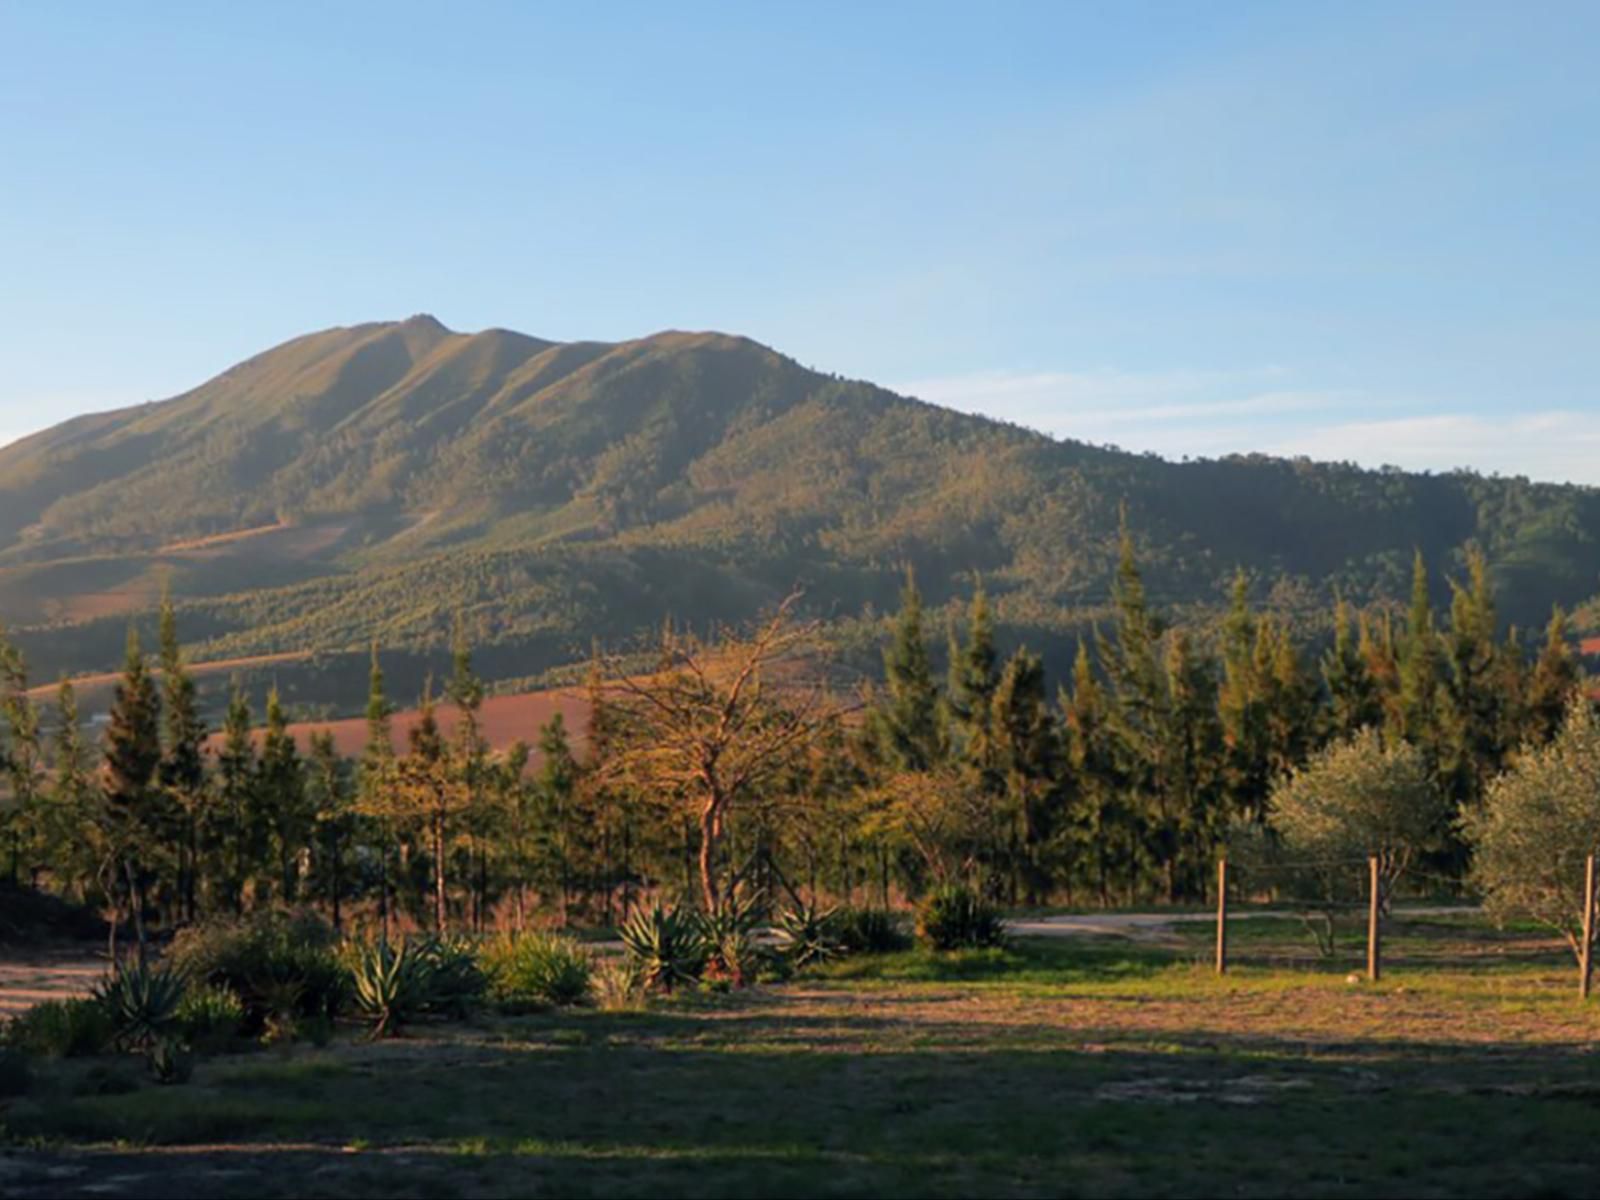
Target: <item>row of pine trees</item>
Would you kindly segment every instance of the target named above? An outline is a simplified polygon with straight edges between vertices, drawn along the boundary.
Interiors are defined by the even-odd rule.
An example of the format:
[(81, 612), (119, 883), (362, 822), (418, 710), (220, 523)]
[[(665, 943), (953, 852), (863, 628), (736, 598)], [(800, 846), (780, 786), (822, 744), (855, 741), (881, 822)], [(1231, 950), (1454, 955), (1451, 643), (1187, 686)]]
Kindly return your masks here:
[[(863, 718), (822, 729), (771, 793), (735, 813), (728, 842), (730, 873), (765, 884), (881, 904), (955, 876), (1008, 903), (1177, 901), (1202, 895), (1219, 847), (1234, 825), (1269, 821), (1272, 785), (1324, 744), (1370, 726), (1419, 747), (1457, 811), (1469, 809), (1520, 746), (1550, 738), (1579, 675), (1559, 610), (1532, 654), (1514, 631), (1500, 635), (1484, 558), (1472, 553), (1442, 621), (1430, 603), (1427, 571), (1419, 556), (1405, 619), (1336, 602), (1333, 641), (1314, 661), (1281, 618), (1252, 610), (1242, 576), (1220, 630), (1169, 626), (1148, 602), (1130, 538), (1122, 538), (1112, 627), (1085, 640), (1055, 694), (1043, 660), (1024, 647), (1002, 658), (989, 602), (979, 588), (960, 636), (951, 630), (946, 679), (937, 678), (923, 603), (909, 580), (885, 650), (883, 682), (866, 694)], [(275, 690), (260, 721), (237, 684), (214, 742), (182, 655), (171, 603), (164, 603), (154, 667), (133, 635), (100, 745), (85, 740), (71, 683), (62, 682), (46, 740), (21, 655), (0, 639), (0, 761), (12, 797), (5, 813), (11, 877), (114, 908), (136, 931), (273, 906), (316, 905), (334, 921), (481, 928), (551, 916), (611, 923), (643, 892), (694, 892), (697, 828), (673, 800), (632, 786), (607, 764), (625, 752), (597, 668), (589, 681), (590, 727), (580, 755), (559, 714), (536, 733), (537, 765), (530, 746), (490, 747), (479, 720), (485, 692), (459, 634), (443, 699), (455, 716), (448, 732), (429, 688), (400, 752), (392, 745), (392, 708), (374, 649), (364, 754), (347, 761), (324, 731), (299, 747)], [(1445, 829), (1436, 855), (1441, 869), (1460, 874), (1465, 854)]]

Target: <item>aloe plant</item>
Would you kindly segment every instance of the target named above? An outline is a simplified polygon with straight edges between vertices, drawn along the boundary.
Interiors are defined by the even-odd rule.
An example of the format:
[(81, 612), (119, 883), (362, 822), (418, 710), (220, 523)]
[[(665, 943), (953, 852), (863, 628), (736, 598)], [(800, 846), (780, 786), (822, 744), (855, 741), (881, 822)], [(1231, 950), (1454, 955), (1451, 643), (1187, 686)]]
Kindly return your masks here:
[(650, 910), (636, 910), (623, 925), (620, 934), (627, 952), (637, 965), (645, 988), (670, 992), (681, 985), (699, 980), (706, 964), (707, 948), (700, 922), (675, 910), (656, 904)]
[(109, 1016), (118, 1043), (130, 1048), (145, 1048), (155, 1043), (177, 1025), (178, 1013), (186, 991), (186, 981), (179, 973), (169, 968), (137, 964), (119, 964), (94, 990), (94, 999)]
[(387, 941), (380, 941), (355, 948), (350, 961), (350, 969), (356, 1007), (372, 1025), (370, 1036), (375, 1039), (395, 1035), (401, 1027), (427, 1006), (434, 967), (424, 952), (406, 943), (393, 946)]
[(812, 904), (801, 903), (781, 913), (778, 924), (778, 932), (784, 951), (795, 967), (805, 967), (834, 958), (841, 952), (841, 945), (835, 929), (837, 910), (834, 906), (824, 909)]

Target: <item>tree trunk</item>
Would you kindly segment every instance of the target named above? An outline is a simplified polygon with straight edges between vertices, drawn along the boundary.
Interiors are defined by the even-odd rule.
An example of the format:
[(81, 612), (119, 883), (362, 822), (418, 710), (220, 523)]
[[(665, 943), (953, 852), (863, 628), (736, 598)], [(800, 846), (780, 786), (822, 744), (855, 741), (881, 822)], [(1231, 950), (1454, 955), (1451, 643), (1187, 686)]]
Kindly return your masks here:
[(701, 841), (699, 849), (699, 867), (702, 898), (706, 913), (711, 914), (719, 910), (719, 898), (716, 874), (716, 854), (720, 822), (718, 798), (714, 795), (706, 802), (702, 811), (700, 823)]
[(445, 854), (444, 817), (442, 810), (436, 810), (432, 821), (433, 847), (435, 862), (434, 914), (436, 931), (441, 934), (445, 931), (447, 915), (446, 895), (447, 895)]

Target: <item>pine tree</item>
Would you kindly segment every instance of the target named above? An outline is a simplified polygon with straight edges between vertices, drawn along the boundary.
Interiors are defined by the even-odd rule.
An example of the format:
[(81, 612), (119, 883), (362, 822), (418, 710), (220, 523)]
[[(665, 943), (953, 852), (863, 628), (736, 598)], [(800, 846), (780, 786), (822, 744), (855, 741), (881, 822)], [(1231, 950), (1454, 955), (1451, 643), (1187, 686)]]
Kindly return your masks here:
[[(167, 824), (162, 809), (158, 775), (161, 760), (160, 707), (157, 689), (147, 669), (136, 630), (130, 626), (123, 673), (115, 688), (105, 742), (101, 787), (104, 796), (105, 842), (109, 850), (107, 893), (120, 892), (123, 906), (134, 923), (141, 963), (146, 953), (145, 905), (148, 886), (156, 876)], [(116, 922), (111, 932), (114, 946)]]
[(1073, 829), (1073, 849), (1089, 858), (1086, 877), (1104, 906), (1110, 906), (1112, 877), (1131, 873), (1136, 868), (1141, 840), (1132, 812), (1123, 800), (1124, 790), (1106, 696), (1095, 676), (1087, 643), (1080, 640), (1075, 661), (1071, 696), (1063, 696), (1067, 769), (1064, 773), (1071, 786), (1066, 802)]
[(247, 881), (253, 877), (265, 858), (265, 819), (261, 809), (257, 756), (252, 734), (253, 718), (247, 694), (236, 677), (232, 683), (224, 727), (224, 738), (217, 762), (217, 805), (212, 815), (205, 841), (215, 865), (209, 875), (217, 880), (221, 901), (237, 914), (243, 913)]
[(1550, 741), (1561, 727), (1566, 709), (1579, 678), (1578, 664), (1571, 647), (1568, 617), (1563, 609), (1556, 605), (1546, 629), (1545, 642), (1529, 674), (1526, 688), (1524, 740), (1541, 745)]
[(1341, 596), (1337, 596), (1334, 617), (1334, 643), (1321, 659), (1321, 673), (1328, 700), (1328, 733), (1334, 738), (1347, 738), (1363, 728), (1380, 724), (1382, 720), (1382, 706), (1378, 693), (1378, 686), (1355, 633), (1349, 603)]
[(922, 600), (909, 571), (892, 640), (884, 655), (885, 693), (870, 715), (870, 733), (879, 761), (893, 770), (926, 771), (945, 759), (945, 742), (939, 695), (933, 678), (924, 631)]
[(83, 739), (76, 695), (70, 682), (64, 675), (59, 683), (56, 706), (56, 731), (53, 747), (54, 768), (47, 839), (51, 869), (58, 880), (81, 898), (86, 896), (105, 849), (98, 838), (102, 825), (96, 810), (97, 793), (94, 786), (89, 751)]
[(1218, 715), (1226, 752), (1225, 763), (1227, 787), (1234, 810), (1247, 821), (1264, 821), (1271, 782), (1269, 754), (1268, 665), (1262, 661), (1261, 629), (1249, 608), (1247, 578), (1241, 569), (1234, 577), (1229, 614), (1223, 628), (1223, 674), (1218, 696)]
[(9, 641), (0, 627), (0, 776), (8, 782), (12, 801), (4, 816), (9, 852), (9, 872), (12, 885), (19, 884), (25, 845), (29, 859), (36, 860), (43, 843), (44, 816), (42, 810), (44, 774), (38, 715), (29, 695), (29, 679), (25, 658)]
[(383, 937), (387, 939), (391, 922), (393, 853), (396, 837), (389, 794), (394, 785), (395, 759), (391, 722), (393, 708), (386, 695), (385, 678), (380, 659), (378, 645), (375, 641), (371, 644), (368, 697), (366, 708), (366, 740), (357, 776), (357, 810), (371, 819), (375, 826), (380, 873), (379, 886), (379, 914)]
[(1386, 611), (1374, 617), (1364, 612), (1359, 619), (1358, 651), (1372, 680), (1384, 728), (1396, 731), (1401, 725), (1400, 706), (1399, 662), (1392, 617)]
[(1453, 579), (1449, 628), (1443, 640), (1445, 673), (1439, 710), (1440, 773), (1458, 806), (1476, 804), (1489, 780), (1501, 770), (1509, 747), (1501, 741), (1506, 727), (1502, 711), (1507, 702), (1501, 648), (1497, 643), (1495, 607), (1484, 555), (1474, 547), (1468, 554), (1469, 581), (1466, 587)]
[[(552, 887), (557, 891), (562, 924), (568, 924), (572, 887), (572, 863), (575, 840), (573, 826), (577, 788), (581, 773), (580, 766), (572, 752), (563, 715), (556, 711), (539, 730), (540, 767), (535, 786), (541, 810), (541, 850), (536, 880), (541, 890)], [(602, 718), (602, 734), (609, 735), (609, 722)], [(603, 735), (601, 754), (609, 747), (609, 738)], [(590, 756), (597, 752), (591, 740)]]
[(1412, 592), (1405, 633), (1398, 665), (1398, 700), (1396, 712), (1398, 723), (1392, 732), (1420, 747), (1431, 762), (1437, 762), (1439, 725), (1438, 708), (1441, 668), (1439, 644), (1429, 592), (1427, 571), (1420, 549), (1414, 557)]
[(1006, 809), (1012, 820), (1011, 874), (1013, 903), (1021, 884), (1031, 905), (1038, 903), (1048, 886), (1050, 866), (1043, 853), (1055, 831), (1054, 785), (1059, 776), (1059, 741), (1048, 708), (1043, 660), (1023, 647), (1007, 663), (995, 689), (991, 703), (996, 765), (1003, 780)]
[(266, 711), (266, 728), (262, 743), (258, 780), (261, 803), (269, 821), (278, 870), (277, 889), (282, 904), (294, 904), (297, 899), (303, 859), (309, 852), (314, 819), (307, 795), (304, 769), (277, 688), (273, 687), (268, 696)]
[(999, 660), (994, 639), (994, 627), (986, 594), (980, 585), (974, 593), (968, 620), (967, 640), (963, 647), (951, 632), (948, 701), (956, 749), (980, 773), (992, 769), (992, 727), (993, 702), (999, 680)]
[(182, 658), (170, 594), (163, 594), (160, 618), (160, 655), (161, 659), (164, 739), (160, 778), (168, 798), (168, 808), (178, 820), (175, 832), (181, 901), (186, 919), (193, 921), (196, 915), (196, 893), (199, 870), (199, 829), (202, 822), (206, 779), (204, 748), (208, 730), (198, 710), (196, 687)]
[(1217, 718), (1216, 675), (1211, 661), (1196, 650), (1186, 631), (1179, 628), (1169, 638), (1165, 660), (1166, 703), (1158, 754), (1155, 819), (1149, 825), (1169, 904), (1203, 880), (1201, 873), (1228, 822), (1222, 787), (1222, 734)]
[(322, 730), (311, 734), (308, 767), (308, 795), (315, 822), (314, 879), (318, 896), (327, 903), (335, 930), (342, 929), (343, 901), (350, 888), (349, 857), (354, 831), (354, 818), (349, 764), (339, 755), (331, 731)]
[(1266, 727), (1267, 731), (1266, 764), (1268, 779), (1276, 780), (1302, 764), (1321, 741), (1319, 695), (1316, 680), (1306, 669), (1289, 627), (1281, 619), (1263, 623), (1266, 636), (1262, 663), (1267, 676)]
[[(1099, 639), (1098, 657), (1105, 665), (1109, 683), (1109, 725), (1115, 735), (1119, 775), (1139, 825), (1143, 847), (1165, 865), (1177, 849), (1173, 840), (1162, 833), (1164, 792), (1161, 771), (1168, 713), (1166, 683), (1159, 658), (1160, 623), (1149, 609), (1130, 534), (1124, 524), (1120, 538), (1118, 567), (1112, 593), (1117, 616), (1115, 640)], [(1130, 873), (1129, 892), (1131, 899), (1136, 881)], [(1138, 868), (1136, 862), (1126, 864), (1131, 873)]]
[(447, 695), (458, 712), (452, 759), (459, 771), (466, 796), (465, 824), (468, 877), (470, 884), (472, 928), (481, 932), (487, 918), (488, 892), (488, 849), (492, 831), (492, 813), (488, 804), (487, 771), (489, 748), (481, 727), (481, 709), (485, 692), (484, 685), (474, 670), (462, 620), (458, 614), (452, 644), (453, 675)]

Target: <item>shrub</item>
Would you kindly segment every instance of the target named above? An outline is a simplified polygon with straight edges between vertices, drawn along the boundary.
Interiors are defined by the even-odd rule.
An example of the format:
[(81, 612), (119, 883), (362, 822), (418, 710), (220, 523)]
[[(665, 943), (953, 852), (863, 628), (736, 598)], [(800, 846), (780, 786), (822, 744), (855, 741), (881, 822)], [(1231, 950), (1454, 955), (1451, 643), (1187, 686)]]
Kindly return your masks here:
[(257, 1034), (270, 1024), (278, 1028), (292, 1027), (298, 1019), (337, 1015), (346, 997), (346, 977), (334, 952), (335, 938), (331, 928), (314, 915), (264, 913), (240, 920), (228, 919), (208, 922), (177, 933), (167, 959), (194, 984), (226, 987), (239, 997), (244, 1007), (244, 1031)]
[(1514, 766), (1490, 784), (1482, 804), (1465, 813), (1466, 832), (1473, 846), (1472, 879), (1483, 895), (1488, 913), (1499, 921), (1523, 916), (1562, 936), (1578, 960), (1583, 953), (1585, 859), (1600, 843), (1600, 718), (1589, 701), (1580, 695), (1571, 700), (1558, 735), (1545, 746), (1525, 746)]
[(152, 1077), (158, 1084), (169, 1085), (187, 1082), (193, 1073), (194, 1057), (189, 1048), (176, 1038), (161, 1038), (152, 1043), (146, 1055), (146, 1061)]
[(15, 1046), (0, 1047), (0, 1097), (10, 1097), (24, 1094), (32, 1084), (32, 1074), (27, 1054), (21, 1049)]
[(716, 912), (702, 914), (697, 918), (705, 959), (701, 974), (705, 980), (734, 987), (743, 987), (755, 979), (769, 955), (756, 941), (755, 934), (758, 921), (758, 899), (752, 895), (741, 900), (730, 896)]
[(918, 911), (916, 928), (918, 941), (935, 950), (998, 946), (1004, 941), (1003, 927), (998, 910), (980, 900), (970, 889), (959, 885), (946, 885), (938, 888), (925, 898)]
[(96, 986), (93, 999), (108, 1013), (116, 1041), (127, 1048), (146, 1049), (176, 1029), (178, 1009), (185, 993), (185, 983), (181, 975), (169, 966), (137, 963), (120, 965)]
[(200, 1047), (221, 1045), (242, 1033), (246, 1015), (243, 1003), (233, 991), (221, 985), (191, 985), (177, 1008), (177, 1025), (183, 1037), (189, 1044)]
[(612, 1012), (633, 1010), (639, 1008), (644, 996), (644, 983), (636, 961), (631, 956), (625, 956), (602, 963), (592, 974), (592, 991), (597, 1005), (603, 1010)]
[(834, 930), (842, 954), (887, 953), (910, 949), (913, 940), (902, 928), (892, 913), (885, 910), (868, 908), (842, 908), (836, 914), (833, 922)]
[(571, 1005), (580, 1003), (589, 997), (594, 965), (588, 951), (570, 938), (551, 933), (507, 934), (485, 945), (481, 951), (483, 966), (489, 980), (490, 993), (497, 1003), (512, 1009), (550, 1005)]
[(795, 967), (800, 968), (826, 961), (838, 955), (840, 947), (835, 928), (836, 908), (821, 909), (814, 905), (799, 904), (781, 913), (778, 924), (778, 931), (785, 955)]
[(427, 964), (427, 990), (423, 1002), (423, 1011), (459, 1019), (464, 1017), (482, 1002), (489, 983), (479, 963), (478, 947), (467, 938), (430, 936), (415, 943), (415, 950)]
[(101, 1004), (87, 997), (41, 1002), (12, 1019), (5, 1028), (4, 1042), (29, 1054), (45, 1057), (69, 1057), (101, 1054), (111, 1049), (114, 1031), (109, 1014)]
[(371, 1026), (371, 1035), (374, 1039), (395, 1035), (402, 1026), (426, 1010), (430, 994), (432, 966), (426, 955), (412, 944), (400, 943), (397, 947), (384, 940), (368, 944), (352, 943), (349, 962), (355, 1006)]
[(652, 990), (671, 991), (684, 984), (691, 984), (700, 978), (706, 964), (708, 953), (700, 923), (695, 918), (657, 904), (648, 910), (636, 910), (619, 930), (627, 953), (638, 969), (643, 987)]

